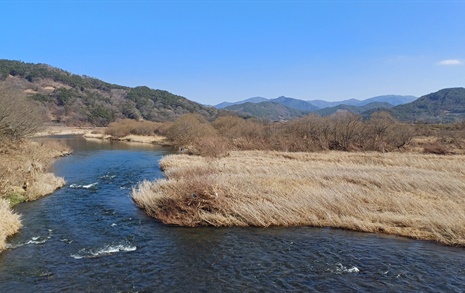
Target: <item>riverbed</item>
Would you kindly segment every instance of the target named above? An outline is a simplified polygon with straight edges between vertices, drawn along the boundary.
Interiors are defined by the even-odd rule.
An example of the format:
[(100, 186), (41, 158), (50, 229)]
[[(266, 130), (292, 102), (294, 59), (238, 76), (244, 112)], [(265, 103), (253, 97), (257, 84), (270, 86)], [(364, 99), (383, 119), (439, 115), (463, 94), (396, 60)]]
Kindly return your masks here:
[(171, 151), (166, 148), (145, 144), (86, 140), (78, 136), (61, 136), (49, 138), (67, 142), (74, 150), (74, 154), (56, 162), (52, 170), (67, 181), (67, 185), (51, 195), (36, 201), (17, 205), (14, 209), (22, 214), (23, 228), (17, 235), (9, 239), (9, 249), (0, 255), (0, 292), (271, 292), (370, 292), (374, 291), (409, 292), (463, 292), (465, 285), (465, 249), (440, 245), (432, 242), (412, 240), (400, 237), (363, 233), (327, 228), (298, 227), (292, 228), (184, 228), (163, 225), (148, 217), (130, 201), (131, 188), (144, 179), (152, 180), (164, 176), (158, 165), (159, 158)]

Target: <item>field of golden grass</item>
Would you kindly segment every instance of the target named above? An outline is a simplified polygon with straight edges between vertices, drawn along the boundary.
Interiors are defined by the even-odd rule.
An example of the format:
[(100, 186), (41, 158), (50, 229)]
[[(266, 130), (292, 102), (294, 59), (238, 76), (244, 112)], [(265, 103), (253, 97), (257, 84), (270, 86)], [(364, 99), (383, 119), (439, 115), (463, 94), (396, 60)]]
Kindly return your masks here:
[(186, 226), (210, 225), (215, 226), (291, 226), (304, 225), (341, 228), (367, 232), (378, 232), (436, 241), (444, 244), (465, 246), (465, 160), (465, 156), (454, 155), (444, 156), (408, 153), (354, 153), (342, 152), (296, 153), (256, 151), (238, 151), (217, 159), (183, 155), (169, 155), (160, 162), (168, 178), (152, 182), (145, 181), (133, 190), (133, 200), (150, 215), (167, 224)]
[(63, 186), (65, 182), (63, 178), (57, 177), (53, 174), (47, 171), (54, 158), (66, 154), (70, 152), (69, 148), (56, 142), (39, 143), (38, 142), (25, 141), (21, 143), (15, 142), (4, 144), (0, 144), (0, 251), (5, 248), (5, 241), (8, 236), (17, 232), (21, 225), (19, 216), (12, 211), (10, 207), (20, 202), (33, 200), (50, 193)]
[(7, 200), (0, 198), (0, 251), (6, 248), (6, 240), (8, 236), (12, 235), (18, 231), (21, 226), (20, 218), (19, 215), (15, 214), (10, 208), (9, 202)]

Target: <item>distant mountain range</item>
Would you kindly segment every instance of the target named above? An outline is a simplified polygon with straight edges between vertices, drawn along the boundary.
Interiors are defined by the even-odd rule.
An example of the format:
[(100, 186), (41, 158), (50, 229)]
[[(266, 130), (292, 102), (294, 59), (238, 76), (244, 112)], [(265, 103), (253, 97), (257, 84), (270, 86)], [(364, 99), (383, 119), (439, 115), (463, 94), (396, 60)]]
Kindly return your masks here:
[(228, 102), (224, 102), (214, 106), (219, 109), (223, 109), (243, 114), (262, 118), (284, 120), (292, 119), (313, 112), (322, 116), (330, 115), (340, 111), (349, 111), (355, 113), (362, 113), (369, 110), (382, 109), (388, 109), (396, 106), (414, 101), (417, 98), (413, 96), (387, 95), (361, 100), (353, 99), (333, 102), (329, 102), (321, 100), (315, 100), (307, 101), (283, 96), (273, 99), (268, 99), (261, 97), (256, 97), (232, 103)]
[(269, 99), (261, 97), (255, 97), (240, 101), (236, 102), (223, 102), (214, 106), (219, 109), (225, 108), (229, 106), (246, 103), (276, 102), (290, 107), (297, 108), (303, 110), (307, 110), (312, 111), (325, 108), (338, 106), (339, 105), (359, 106), (363, 106), (375, 102), (388, 103), (394, 106), (409, 103), (418, 98), (413, 96), (391, 95), (384, 95), (362, 100), (353, 99), (338, 101), (331, 102), (320, 100), (311, 100), (307, 101), (283, 96), (273, 99)]
[(197, 113), (212, 121), (221, 113), (234, 112), (244, 117), (252, 116), (269, 120), (288, 120), (312, 113), (323, 116), (331, 115), (341, 111), (347, 111), (360, 114), (366, 117), (379, 110), (390, 112), (394, 117), (407, 122), (446, 123), (465, 120), (465, 87), (443, 89), (419, 98), (409, 96), (389, 95), (360, 100), (353, 99), (335, 102), (329, 102), (318, 100), (307, 101), (283, 96), (273, 99), (257, 97), (234, 103), (222, 103), (214, 107), (208, 107), (163, 90), (153, 89), (143, 86), (133, 88), (109, 83), (90, 77), (77, 75), (45, 64), (36, 64), (0, 59), (0, 87), (12, 88), (20, 93), (25, 94), (41, 108), (49, 121), (58, 122), (73, 126), (86, 125), (103, 126), (120, 118), (142, 119), (156, 121), (172, 121), (181, 115), (188, 113)]
[(285, 97), (279, 97), (275, 99), (253, 98), (247, 100), (246, 106), (240, 101), (223, 109), (232, 111), (247, 115), (275, 120), (287, 120), (303, 116), (310, 113), (314, 113), (323, 116), (328, 116), (340, 111), (347, 111), (368, 117), (373, 113), (381, 110), (389, 112), (398, 119), (407, 122), (442, 123), (450, 123), (460, 121), (465, 119), (465, 88), (459, 87), (443, 89), (423, 96), (418, 99), (412, 96), (387, 95), (383, 96), (379, 96), (364, 100), (359, 100), (353, 99), (335, 102), (328, 102), (320, 100), (305, 101), (297, 99)]

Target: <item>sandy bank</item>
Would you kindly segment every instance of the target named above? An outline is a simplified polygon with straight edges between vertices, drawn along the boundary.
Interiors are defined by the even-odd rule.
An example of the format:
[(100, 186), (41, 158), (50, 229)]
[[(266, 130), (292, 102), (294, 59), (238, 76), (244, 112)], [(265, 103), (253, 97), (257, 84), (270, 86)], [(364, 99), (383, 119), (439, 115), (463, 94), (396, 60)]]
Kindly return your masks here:
[(334, 227), (369, 232), (378, 232), (436, 241), (444, 244), (465, 246), (465, 168), (465, 156), (443, 156), (420, 154), (388, 153), (347, 153), (343, 152), (305, 153), (243, 151), (230, 153), (228, 157), (213, 160), (197, 156), (173, 155), (164, 158), (161, 163), (168, 178), (152, 182), (143, 182), (133, 192), (134, 201), (151, 216), (167, 224), (186, 226), (210, 225), (215, 226), (288, 226), (307, 225), (321, 227)]
[(57, 126), (47, 126), (44, 130), (40, 132), (34, 136), (39, 137), (54, 135), (81, 135), (87, 139), (95, 139), (112, 140), (128, 142), (143, 143), (169, 145), (165, 137), (157, 135), (146, 136), (142, 135), (129, 135), (121, 137), (114, 137), (114, 136), (105, 134), (106, 127), (79, 127)]
[(122, 137), (114, 137), (110, 135), (107, 135), (103, 133), (94, 133), (88, 132), (90, 133), (85, 133), (83, 136), (88, 139), (99, 139), (112, 140), (128, 142), (142, 143), (157, 144), (165, 145), (168, 144), (165, 137), (156, 135), (147, 136), (137, 135), (129, 135)]
[(98, 131), (103, 129), (104, 128), (88, 127), (77, 127), (57, 126), (48, 126), (42, 131), (35, 134), (36, 137), (48, 136), (53, 135), (77, 135), (81, 134), (82, 135), (90, 133), (93, 131)]

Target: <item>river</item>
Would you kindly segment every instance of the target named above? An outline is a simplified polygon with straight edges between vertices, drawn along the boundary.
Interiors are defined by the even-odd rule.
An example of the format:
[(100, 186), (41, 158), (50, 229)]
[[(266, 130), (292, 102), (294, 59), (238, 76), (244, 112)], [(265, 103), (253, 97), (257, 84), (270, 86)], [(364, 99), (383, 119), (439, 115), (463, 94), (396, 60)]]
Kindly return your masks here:
[(133, 204), (130, 197), (131, 187), (143, 180), (164, 177), (158, 166), (159, 159), (170, 151), (161, 147), (117, 142), (89, 141), (75, 136), (51, 137), (66, 142), (75, 150), (73, 155), (60, 159), (54, 164), (53, 171), (67, 180), (67, 185), (53, 194), (33, 202), (19, 204), (14, 208), (21, 214), (24, 226), (20, 232), (9, 240), (10, 249), (0, 254), (0, 292), (374, 292), (465, 292), (465, 249), (445, 246), (430, 242), (413, 240), (400, 237), (354, 232), (337, 229), (304, 227), (286, 228), (184, 228), (164, 225), (147, 216)]

